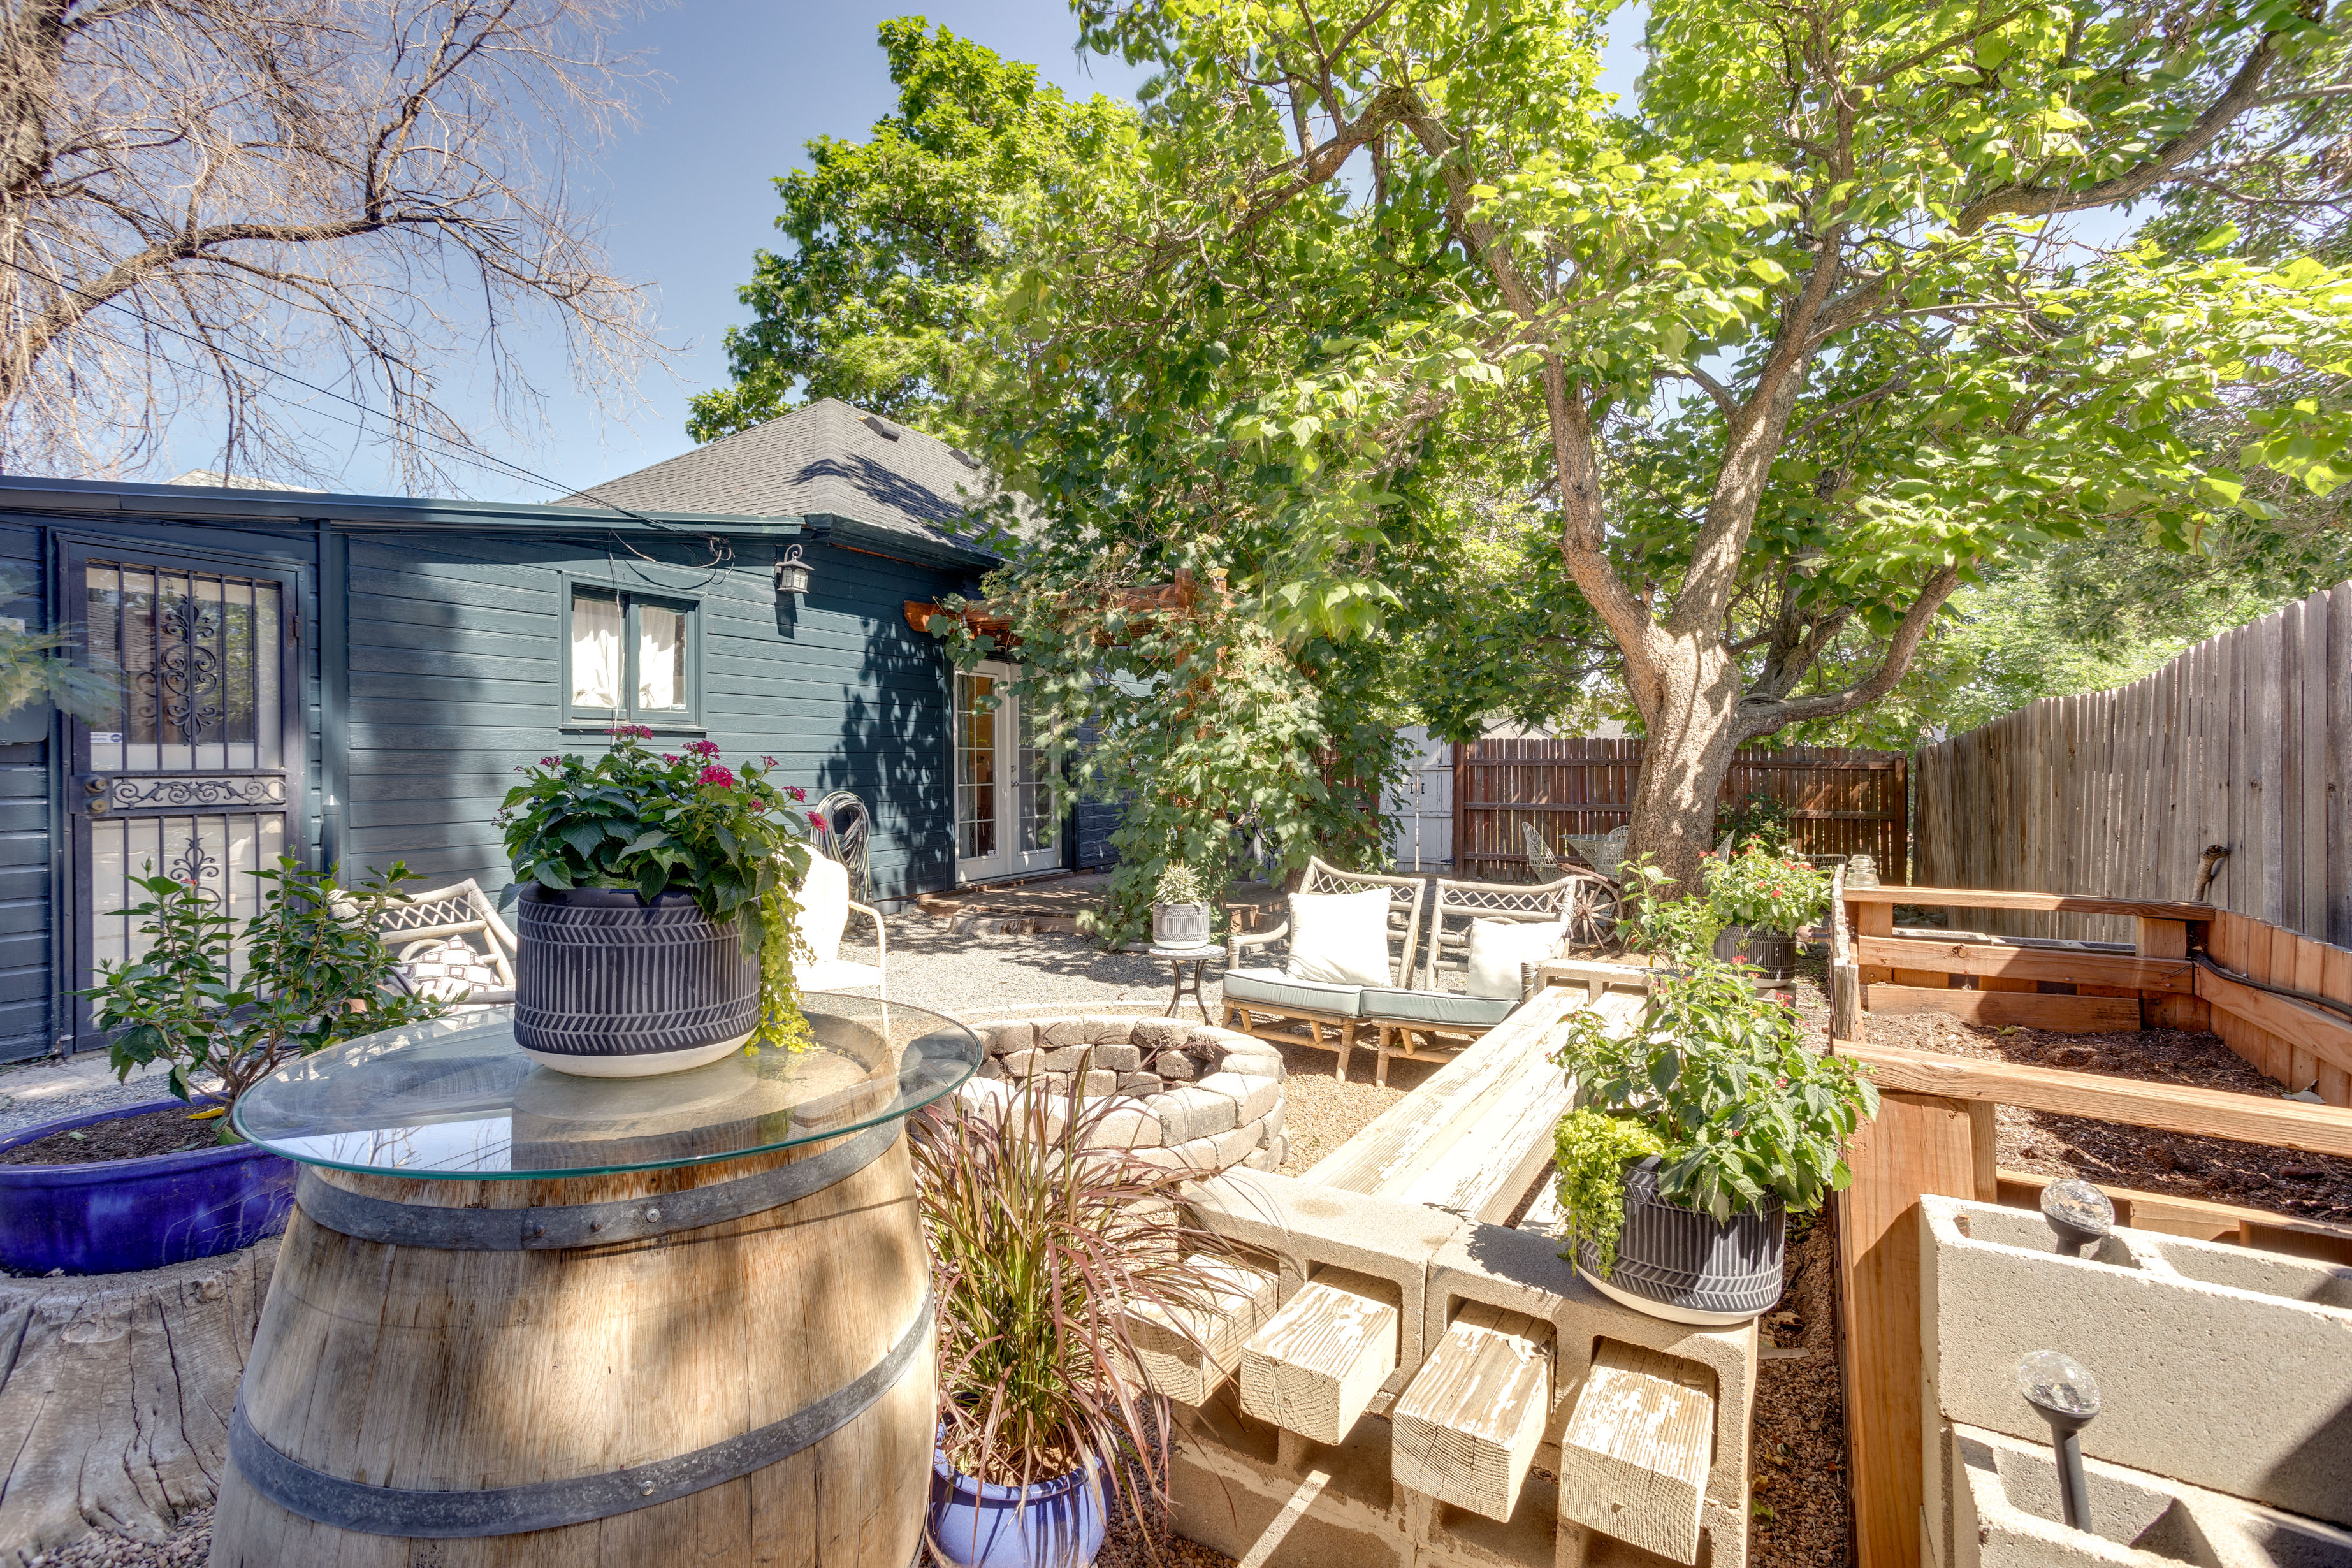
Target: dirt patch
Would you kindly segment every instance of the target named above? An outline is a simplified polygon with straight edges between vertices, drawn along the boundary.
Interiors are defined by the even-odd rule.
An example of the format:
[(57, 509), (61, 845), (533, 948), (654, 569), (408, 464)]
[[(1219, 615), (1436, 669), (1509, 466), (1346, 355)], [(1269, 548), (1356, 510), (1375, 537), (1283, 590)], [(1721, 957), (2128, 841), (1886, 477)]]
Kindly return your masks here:
[(177, 1106), (131, 1116), (113, 1118), (58, 1133), (0, 1152), (0, 1164), (23, 1165), (81, 1164), (163, 1154), (213, 1146), (217, 1142), (218, 1120), (192, 1121), (190, 1110)]
[(1763, 1568), (1843, 1568), (1848, 1560), (1848, 1502), (1843, 1404), (1834, 1335), (1835, 1271), (1834, 1222), (1825, 1210), (1792, 1223), (1785, 1263), (1784, 1297), (1765, 1319), (1752, 1426), (1750, 1563)]

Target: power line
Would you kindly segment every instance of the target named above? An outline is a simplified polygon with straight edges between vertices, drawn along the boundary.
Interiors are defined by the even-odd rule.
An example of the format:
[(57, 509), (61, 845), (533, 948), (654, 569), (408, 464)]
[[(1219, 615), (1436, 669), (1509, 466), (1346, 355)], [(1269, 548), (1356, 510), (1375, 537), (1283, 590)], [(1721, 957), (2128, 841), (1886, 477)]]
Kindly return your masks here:
[[(93, 305), (119, 310), (149, 328), (186, 340), (210, 353), (216, 353), (349, 405), (396, 430), (398, 423), (389, 415), (345, 394), (314, 384), (164, 321), (159, 321), (121, 300), (97, 296), (31, 268), (11, 258), (0, 257), (0, 262), (33, 279), (89, 301)], [(414, 433), (416, 438), (436, 443), (458, 458), (478, 468), (499, 469), (562, 493), (564, 483), (485, 451), (468, 442), (463, 444), (418, 427)], [(659, 531), (677, 532), (677, 529), (601, 498), (595, 503)], [(331, 418), (367, 434), (369, 427), (359, 422), (330, 415)], [(593, 497), (594, 487), (568, 492)]]

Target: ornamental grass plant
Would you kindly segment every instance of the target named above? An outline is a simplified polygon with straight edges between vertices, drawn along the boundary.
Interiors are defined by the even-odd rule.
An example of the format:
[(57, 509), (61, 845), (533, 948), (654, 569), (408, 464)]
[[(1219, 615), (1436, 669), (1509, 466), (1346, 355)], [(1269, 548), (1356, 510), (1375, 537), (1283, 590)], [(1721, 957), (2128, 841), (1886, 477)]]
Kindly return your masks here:
[(910, 1119), (910, 1139), (932, 1264), (939, 1327), (940, 1448), (960, 1473), (1007, 1488), (1036, 1486), (1085, 1468), (1138, 1520), (1150, 1503), (1164, 1525), (1170, 1423), (1167, 1399), (1143, 1386), (1127, 1317), (1141, 1308), (1175, 1325), (1209, 1305), (1213, 1289), (1189, 1259), (1225, 1253), (1225, 1243), (1188, 1221), (1176, 1194), (1201, 1172), (1155, 1165), (1123, 1150), (1087, 1148), (1110, 1103), (1061, 1093), (1016, 1093), (999, 1110), (973, 1110), (952, 1099)]

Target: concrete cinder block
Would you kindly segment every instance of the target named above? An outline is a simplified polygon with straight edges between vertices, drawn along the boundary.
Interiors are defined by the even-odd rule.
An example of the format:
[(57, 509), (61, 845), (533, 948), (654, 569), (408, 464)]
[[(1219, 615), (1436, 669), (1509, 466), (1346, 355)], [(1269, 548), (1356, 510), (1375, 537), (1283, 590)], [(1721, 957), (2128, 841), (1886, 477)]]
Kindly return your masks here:
[(1141, 1097), (1161, 1092), (1165, 1082), (1156, 1074), (1145, 1071), (1118, 1073), (1118, 1088), (1121, 1094), (1130, 1094)]
[(1210, 1058), (1217, 1070), (1273, 1079), (1278, 1081), (1286, 1079), (1286, 1065), (1276, 1048), (1253, 1040), (1247, 1049), (1236, 1047)]
[(1005, 1073), (1010, 1077), (1016, 1079), (1028, 1078), (1045, 1070), (1044, 1058), (1045, 1053), (1033, 1049), (1020, 1049), (1009, 1053), (1001, 1058)]
[(1251, 1122), (1215, 1135), (1212, 1141), (1214, 1146), (1215, 1164), (1220, 1167), (1242, 1163), (1248, 1155), (1259, 1148), (1262, 1142), (1262, 1131), (1257, 1124)]
[(1201, 1066), (1181, 1051), (1163, 1050), (1150, 1059), (1150, 1069), (1158, 1076), (1171, 1082), (1189, 1082), (1201, 1076)]
[(1592, 1289), (1558, 1254), (1558, 1243), (1543, 1233), (1465, 1222), (1430, 1262), (1425, 1309), (1428, 1321), (1444, 1325), (1459, 1301), (1480, 1301), (1549, 1323), (1553, 1329), (1555, 1410), (1547, 1440), (1555, 1442), (1591, 1368), (1594, 1348), (1603, 1339), (1647, 1348), (1703, 1366), (1714, 1377), (1714, 1456), (1701, 1506), (1700, 1531), (1712, 1540), (1713, 1563), (1744, 1563), (1748, 1522), (1748, 1440), (1758, 1363), (1758, 1330), (1754, 1321), (1727, 1329), (1703, 1329), (1670, 1322), (1619, 1305)]
[(2097, 1258), (2060, 1256), (2040, 1215), (1949, 1198), (1922, 1199), (1924, 1405), (1954, 1422), (2030, 1441), (2047, 1436), (2042, 1420), (2015, 1392), (2015, 1367), (2032, 1350), (2062, 1348), (2099, 1379), (2102, 1414), (2083, 1434), (2084, 1452), (2099, 1459), (2342, 1525), (2352, 1524), (2352, 1270), (2278, 1256), (2252, 1264), (2242, 1249), (2120, 1227)]
[(1222, 1094), (1233, 1100), (1236, 1104), (1238, 1120), (1244, 1122), (1255, 1121), (1273, 1107), (1280, 1094), (1280, 1083), (1270, 1078), (1254, 1078), (1230, 1072), (1220, 1072), (1202, 1078), (1196, 1086), (1202, 1090)]
[(1036, 1021), (1034, 1026), (1038, 1047), (1050, 1049), (1080, 1047), (1087, 1043), (1082, 1017), (1067, 1017)]
[(1107, 1098), (1119, 1090), (1119, 1075), (1114, 1072), (1100, 1070), (1089, 1070), (1079, 1076), (1079, 1091), (1083, 1097), (1092, 1099)]
[(1098, 1045), (1109, 1044), (1125, 1045), (1129, 1043), (1134, 1019), (1121, 1016), (1088, 1015), (1082, 1019), (1084, 1037), (1087, 1043)]
[(2094, 1532), (2076, 1531), (2063, 1525), (2054, 1464), (2048, 1443), (2029, 1443), (1962, 1424), (1949, 1428), (1943, 1441), (1955, 1522), (1945, 1568), (2166, 1568), (2184, 1562), (2242, 1568), (2352, 1563), (2352, 1532), (2153, 1474), (2087, 1458), (2084, 1466)]
[(1163, 1142), (1171, 1146), (1192, 1139), (1208, 1137), (1232, 1130), (1241, 1121), (1234, 1100), (1194, 1086), (1184, 1086), (1149, 1098), (1145, 1103), (1162, 1120)]
[(1402, 1309), (1398, 1373), (1373, 1408), (1399, 1391), (1426, 1353), (1424, 1332), (1429, 1267), (1460, 1227), (1461, 1221), (1425, 1205), (1336, 1190), (1275, 1173), (1244, 1168), (1186, 1189), (1186, 1200), (1202, 1226), (1274, 1257), (1280, 1265), (1285, 1302), (1318, 1267), (1337, 1267), (1388, 1281), (1399, 1289)]
[(1099, 1043), (1092, 1046), (1091, 1059), (1093, 1068), (1124, 1073), (1139, 1071), (1142, 1065), (1142, 1053), (1139, 1048), (1129, 1045), (1114, 1043)]
[(1041, 1058), (1044, 1070), (1058, 1073), (1073, 1073), (1083, 1069), (1087, 1052), (1083, 1045), (1062, 1047), (1041, 1051)]

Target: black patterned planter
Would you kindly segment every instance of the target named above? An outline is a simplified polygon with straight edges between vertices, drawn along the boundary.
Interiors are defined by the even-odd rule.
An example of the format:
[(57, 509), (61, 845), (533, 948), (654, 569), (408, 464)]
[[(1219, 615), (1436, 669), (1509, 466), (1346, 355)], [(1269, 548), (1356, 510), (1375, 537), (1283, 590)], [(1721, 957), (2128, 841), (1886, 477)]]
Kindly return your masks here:
[(518, 1044), (537, 1062), (562, 1071), (590, 1077), (645, 1077), (704, 1065), (744, 1043), (757, 1025), (761, 985), (757, 948), (746, 949), (738, 922), (711, 921), (685, 892), (664, 893), (648, 905), (628, 889), (585, 889), (558, 891), (528, 888), (517, 904), (518, 959), (514, 1032)]
[(1725, 962), (1744, 962), (1759, 971), (1761, 979), (1783, 982), (1794, 978), (1797, 954), (1794, 935), (1733, 926), (1725, 928), (1715, 942), (1714, 956)]
[(1624, 1219), (1613, 1269), (1605, 1279), (1600, 1275), (1598, 1251), (1590, 1241), (1578, 1240), (1575, 1266), (1587, 1281), (1623, 1306), (1670, 1321), (1708, 1326), (1744, 1322), (1771, 1307), (1781, 1295), (1786, 1215), (1778, 1197), (1762, 1209), (1734, 1215), (1727, 1221), (1662, 1201), (1657, 1194), (1658, 1157), (1653, 1156), (1624, 1167)]

